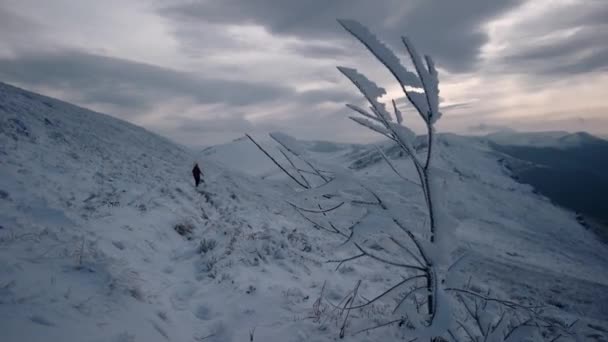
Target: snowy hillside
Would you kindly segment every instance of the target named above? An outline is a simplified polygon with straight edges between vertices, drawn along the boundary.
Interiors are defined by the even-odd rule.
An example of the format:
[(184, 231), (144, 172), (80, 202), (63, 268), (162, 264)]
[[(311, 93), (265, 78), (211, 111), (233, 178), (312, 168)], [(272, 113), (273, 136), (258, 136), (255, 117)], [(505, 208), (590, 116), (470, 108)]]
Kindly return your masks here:
[[(297, 189), (292, 181), (280, 173), (249, 140), (243, 139), (195, 153), (129, 123), (0, 83), (0, 341), (251, 341), (296, 341), (337, 341), (341, 323), (334, 307), (361, 280), (360, 293), (364, 299), (388, 288), (400, 275), (365, 259), (334, 271), (337, 265), (326, 261), (355, 255), (356, 250), (341, 237), (319, 230), (288, 203), (313, 208), (315, 195), (335, 195), (370, 200), (361, 182), (400, 209), (394, 213), (411, 227), (421, 227), (424, 214), (418, 188), (395, 175), (372, 146), (301, 142), (302, 152), (325, 172), (345, 180), (338, 185), (306, 192)], [(446, 187), (446, 207), (458, 221), (457, 250), (467, 253), (456, 271), (512, 300), (544, 304), (549, 317), (570, 322), (579, 318), (576, 328), (581, 340), (608, 341), (608, 251), (593, 233), (578, 224), (573, 213), (556, 207), (525, 185), (515, 182), (499, 162), (499, 155), (480, 139), (443, 135), (439, 139), (437, 164)], [(382, 321), (386, 314), (381, 302), (365, 311), (353, 312), (345, 333), (347, 341), (386, 341), (407, 339), (408, 329), (395, 327), (358, 332)], [(351, 202), (326, 215), (312, 212), (309, 218), (346, 227), (363, 220), (367, 239), (377, 241), (376, 248), (392, 252), (381, 240), (385, 231), (365, 208)], [(385, 144), (384, 149), (406, 178), (414, 179), (409, 162)], [(206, 183), (195, 190), (189, 172), (195, 160), (202, 166)], [(267, 139), (263, 146), (273, 146)]]
[[(493, 290), (524, 302), (528, 300), (540, 302), (547, 305), (547, 312), (566, 321), (581, 319), (590, 324), (580, 324), (582, 340), (606, 340), (608, 294), (608, 250), (591, 231), (587, 230), (576, 221), (574, 213), (554, 206), (548, 199), (538, 194), (529, 186), (516, 182), (501, 162), (505, 155), (494, 150), (485, 139), (444, 134), (439, 137), (440, 145), (438, 163), (447, 186), (445, 194), (448, 210), (460, 223), (458, 230), (459, 251), (468, 251), (458, 270), (464, 275), (472, 275), (479, 283), (492, 285)], [(320, 143), (301, 142), (301, 146), (307, 146), (307, 155), (328, 170), (350, 169), (354, 178), (364, 182), (371, 177), (372, 183), (368, 185), (378, 190), (382, 197), (396, 201), (405, 208), (402, 219), (415, 225), (424, 219), (423, 206), (415, 185), (403, 180), (391, 171), (373, 146), (336, 144), (333, 148), (327, 146), (332, 144), (326, 141), (324, 149), (313, 148)], [(249, 140), (241, 139), (221, 148), (224, 153), (216, 154), (212, 150), (204, 153), (205, 157), (238, 170), (247, 170), (249, 166), (232, 162), (228, 148), (237, 151), (251, 148)], [(415, 171), (391, 144), (380, 146), (400, 171), (410, 180), (416, 180)], [(270, 163), (264, 162), (270, 173), (274, 169)], [(369, 294), (378, 284), (370, 284)], [(386, 280), (385, 290), (391, 283)], [(258, 150), (260, 158), (265, 156)], [(253, 168), (259, 170), (259, 164)]]
[[(300, 287), (289, 290), (308, 270), (302, 263), (301, 249), (314, 260), (323, 260), (318, 245), (307, 241), (303, 222), (279, 214), (287, 209), (276, 191), (203, 161), (202, 165), (208, 185), (200, 192), (194, 191), (190, 171), (195, 157), (187, 150), (140, 128), (106, 116), (0, 83), (0, 329), (3, 341), (190, 341), (210, 335), (217, 341), (246, 341), (250, 329), (262, 324), (281, 323), (272, 329), (258, 327), (256, 336), (281, 336), (281, 325), (289, 325), (295, 313), (282, 308), (291, 300), (304, 301)], [(305, 290), (317, 280), (306, 275)], [(279, 260), (288, 258), (292, 261), (283, 266)], [(234, 321), (243, 321), (235, 328)]]

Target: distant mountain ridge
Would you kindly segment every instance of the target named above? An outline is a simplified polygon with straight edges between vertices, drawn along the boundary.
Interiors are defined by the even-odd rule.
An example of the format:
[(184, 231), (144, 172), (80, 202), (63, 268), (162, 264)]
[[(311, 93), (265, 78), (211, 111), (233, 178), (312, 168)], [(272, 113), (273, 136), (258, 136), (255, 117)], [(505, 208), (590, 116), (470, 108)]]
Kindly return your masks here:
[(606, 143), (606, 140), (585, 132), (548, 131), (534, 132), (501, 131), (492, 133), (482, 137), (492, 142), (501, 145), (516, 146), (539, 147), (570, 148), (581, 145)]
[[(530, 184), (538, 191), (560, 205), (575, 211), (599, 220), (608, 226), (608, 202), (604, 199), (608, 191), (608, 141), (597, 137), (585, 132), (569, 133), (565, 132), (540, 132), (538, 133), (512, 133), (504, 134), (498, 133), (485, 136), (492, 148), (511, 157), (504, 159), (510, 167), (515, 177), (522, 182)], [(526, 161), (523, 164), (517, 161)]]

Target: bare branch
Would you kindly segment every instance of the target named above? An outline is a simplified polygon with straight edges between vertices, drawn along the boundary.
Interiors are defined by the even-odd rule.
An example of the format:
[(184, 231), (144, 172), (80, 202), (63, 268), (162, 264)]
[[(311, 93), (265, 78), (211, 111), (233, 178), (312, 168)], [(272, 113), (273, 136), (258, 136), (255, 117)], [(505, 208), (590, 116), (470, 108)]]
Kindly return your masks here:
[(507, 341), (512, 334), (518, 329), (524, 326), (525, 326), (532, 321), (532, 318), (529, 318), (529, 319), (514, 325), (513, 326), (507, 333), (504, 337), (504, 341)]
[(282, 141), (276, 137), (272, 134), (270, 134), (270, 137), (276, 142), (282, 146), (287, 150), (297, 157), (311, 168), (315, 174), (321, 178), (325, 183), (329, 182), (329, 181), (326, 177), (322, 175), (320, 170), (319, 170), (299, 153), (295, 151)]
[(397, 107), (396, 102), (393, 98), (392, 101), (395, 116), (398, 124), (402, 124), (403, 120), (402, 114), (398, 108)]
[(212, 334), (201, 337), (195, 337), (193, 338), (197, 341), (202, 341), (209, 338), (216, 336), (216, 334), (214, 333)]
[(542, 305), (530, 306), (524, 305), (514, 302), (485, 296), (469, 290), (460, 289), (456, 288), (446, 288), (445, 291), (456, 292), (462, 293), (477, 297), (490, 302), (495, 302), (510, 308), (516, 309), (516, 308), (528, 310), (532, 310), (542, 308)]
[(364, 256), (367, 256), (363, 253), (361, 254), (355, 255), (355, 256), (343, 259), (337, 260), (328, 260), (327, 263), (334, 263), (338, 262), (339, 263), (335, 270), (337, 271), (341, 265), (345, 263), (346, 262), (354, 260)]
[(309, 209), (297, 206), (297, 205), (288, 201), (285, 201), (289, 204), (295, 208), (304, 212), (315, 213), (326, 213), (335, 210), (339, 208), (343, 205), (346, 203), (342, 202), (332, 207), (325, 209), (318, 209), (320, 210), (314, 209)]
[[(395, 313), (402, 304), (409, 296), (418, 291), (427, 288), (426, 286), (420, 286), (412, 289), (402, 297), (398, 304), (395, 307), (393, 311), (393, 315)], [(421, 277), (425, 277), (427, 276), (423, 276)]]
[(371, 304), (383, 297), (395, 289), (408, 282), (412, 280), (422, 278), (426, 276), (424, 275), (416, 275), (403, 280), (398, 283), (385, 291), (379, 295), (370, 300), (366, 303), (356, 306), (349, 307), (352, 309), (357, 309), (362, 308)]
[(447, 270), (449, 271), (454, 267), (468, 255), (466, 253), (462, 255), (455, 261), (449, 266)]
[(393, 237), (391, 236), (389, 239), (411, 256), (421, 267), (424, 267), (425, 266), (422, 261), (413, 254), (410, 250), (410, 249), (403, 245)]
[(470, 340), (474, 342), (477, 341), (477, 340), (463, 323), (459, 320), (456, 321), (456, 322), (463, 330), (469, 336)]
[(351, 335), (353, 335), (353, 336), (361, 333), (373, 330), (387, 326), (397, 323), (400, 325), (404, 324), (405, 321), (404, 318), (400, 318), (395, 320), (384, 323), (374, 326), (357, 331)]
[(289, 156), (282, 149), (278, 149), (281, 153), (288, 161), (292, 167), (299, 175), (302, 180), (306, 185), (309, 189), (311, 187), (310, 183), (308, 181), (295, 165)]
[(427, 257), (421, 244), (413, 233), (397, 220), (397, 219), (393, 218), (393, 222), (405, 232), (413, 243), (414, 243), (417, 248), (419, 253), (423, 260), (425, 265), (430, 265), (429, 259)]
[(456, 342), (460, 342), (460, 340), (452, 333), (451, 329), (448, 329), (448, 333), (452, 339)]
[(413, 184), (417, 186), (422, 186), (421, 184), (407, 178), (399, 173), (399, 172), (388, 158), (384, 152), (378, 147), (376, 146), (377, 149), (380, 154), (385, 161), (394, 172), (395, 174), (405, 181)]
[(480, 318), (477, 311), (477, 306), (475, 311), (472, 310), (466, 302), (462, 296), (458, 296), (458, 298), (461, 302), (465, 308), (469, 315), (474, 320), (479, 331), (482, 336), (485, 336), (484, 330), (480, 320)]
[(426, 273), (428, 269), (414, 265), (398, 263), (379, 257), (370, 252), (363, 249), (359, 244), (355, 243), (355, 246), (363, 253), (371, 258), (384, 263), (398, 267), (402, 267), (402, 268), (418, 270)]
[(361, 283), (361, 279), (360, 281), (359, 279), (353, 291), (353, 294), (351, 298), (346, 302), (343, 310), (345, 309), (347, 313), (344, 319), (340, 332), (340, 338), (343, 338), (345, 334), (346, 324), (351, 310), (348, 304), (352, 305), (352, 304), (356, 298), (359, 287)]
[[(312, 224), (315, 228), (327, 231), (331, 233), (333, 233), (341, 235), (345, 237), (349, 237), (350, 236), (338, 230), (332, 224), (332, 229), (330, 229), (319, 223), (311, 219), (302, 212), (297, 207), (293, 206), (296, 211), (306, 220)], [(287, 202), (290, 204), (292, 203)]]
[(287, 175), (299, 185), (303, 188), (306, 189), (310, 189), (306, 185), (297, 179), (290, 173), (273, 157), (260, 145), (248, 134), (245, 134), (269, 159)]
[(501, 315), (499, 319), (493, 326), (491, 330), (493, 332), (495, 332), (500, 326), (506, 315), (506, 311), (504, 310), (503, 309)]

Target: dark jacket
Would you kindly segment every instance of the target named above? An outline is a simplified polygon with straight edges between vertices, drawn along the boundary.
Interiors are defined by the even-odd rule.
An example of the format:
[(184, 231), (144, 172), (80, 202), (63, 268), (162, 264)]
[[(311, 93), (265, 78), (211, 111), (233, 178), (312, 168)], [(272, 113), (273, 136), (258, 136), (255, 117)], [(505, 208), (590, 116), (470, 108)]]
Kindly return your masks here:
[(202, 173), (198, 165), (199, 164), (195, 164), (194, 169), (193, 167), (192, 172), (195, 182), (195, 186), (197, 186), (199, 185), (201, 181), (201, 177)]

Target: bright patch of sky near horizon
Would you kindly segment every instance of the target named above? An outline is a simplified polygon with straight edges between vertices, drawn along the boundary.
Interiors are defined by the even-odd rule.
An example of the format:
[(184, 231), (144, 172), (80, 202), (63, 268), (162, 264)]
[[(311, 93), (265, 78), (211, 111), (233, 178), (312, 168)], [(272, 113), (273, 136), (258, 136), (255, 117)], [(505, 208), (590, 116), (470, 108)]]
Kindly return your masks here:
[[(387, 88), (390, 96), (402, 97), (389, 74), (334, 21), (338, 17), (350, 17), (365, 24), (405, 59), (398, 41), (400, 34), (408, 34), (422, 52), (432, 55), (439, 66), (444, 115), (439, 130), (475, 134), (506, 127), (523, 130), (582, 130), (601, 135), (608, 135), (608, 103), (605, 98), (608, 81), (608, 3), (604, 0), (465, 0), (453, 3), (436, 0), (388, 1), (304, 1), (246, 0), (206, 1), (59, 1), (5, 0), (0, 5), (0, 80), (126, 119), (188, 145), (194, 146), (225, 142), (247, 132), (259, 134), (278, 129), (301, 138), (366, 142), (379, 138), (350, 122), (344, 103), (364, 104), (356, 89), (334, 69), (336, 65), (353, 66)], [(408, 113), (405, 102), (401, 102), (402, 109)]]

